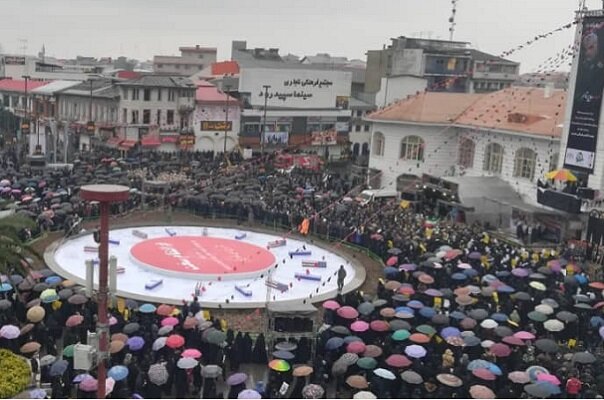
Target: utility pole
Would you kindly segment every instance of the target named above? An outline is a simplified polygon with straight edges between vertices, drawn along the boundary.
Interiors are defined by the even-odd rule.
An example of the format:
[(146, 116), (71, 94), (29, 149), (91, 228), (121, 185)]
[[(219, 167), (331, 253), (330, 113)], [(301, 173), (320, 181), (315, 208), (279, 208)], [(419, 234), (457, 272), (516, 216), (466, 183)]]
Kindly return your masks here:
[(228, 125), (229, 119), (228, 121), (229, 105), (229, 97), (230, 85), (226, 85), (225, 88), (226, 104), (225, 117), (224, 138), (224, 149), (223, 149), (225, 160), (226, 161), (228, 160), (227, 153), (227, 139)]
[(264, 144), (266, 129), (266, 115), (267, 111), (268, 89), (272, 88), (271, 87), (270, 85), (263, 85), (264, 93), (264, 107), (263, 122), (261, 138), (260, 147), (261, 145), (261, 155), (264, 155)]
[[(31, 131), (29, 119), (29, 112), (28, 89), (28, 82), (30, 79), (30, 75), (23, 75), (22, 77), (25, 81), (24, 91), (25, 93), (24, 116), (24, 119), (21, 125), (21, 137), (20, 141), (25, 143), (25, 134), (29, 138), (30, 131)], [(23, 161), (21, 158), (21, 153), (22, 149), (20, 146), (19, 151), (19, 158), (21, 164)]]
[(448, 40), (453, 41), (453, 38), (456, 24), (455, 22), (456, 12), (456, 8), (458, 0), (451, 0), (452, 8), (452, 13), (449, 19), (449, 20), (450, 25), (449, 30), (450, 35)]

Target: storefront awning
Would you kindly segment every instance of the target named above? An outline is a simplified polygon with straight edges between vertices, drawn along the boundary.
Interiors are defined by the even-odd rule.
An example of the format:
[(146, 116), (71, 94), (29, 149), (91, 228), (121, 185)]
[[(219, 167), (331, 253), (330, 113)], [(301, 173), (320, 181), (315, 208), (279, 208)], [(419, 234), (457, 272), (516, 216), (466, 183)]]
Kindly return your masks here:
[(177, 143), (178, 141), (178, 136), (162, 136), (160, 139), (161, 143)]
[(144, 147), (156, 147), (161, 145), (159, 138), (155, 137), (143, 137), (141, 141), (141, 145)]
[(128, 150), (135, 146), (136, 145), (138, 141), (134, 140), (122, 140), (124, 141), (120, 142), (119, 147), (122, 150)]
[(111, 146), (116, 146), (120, 144), (123, 140), (122, 138), (118, 137), (110, 137), (105, 143), (106, 145)]

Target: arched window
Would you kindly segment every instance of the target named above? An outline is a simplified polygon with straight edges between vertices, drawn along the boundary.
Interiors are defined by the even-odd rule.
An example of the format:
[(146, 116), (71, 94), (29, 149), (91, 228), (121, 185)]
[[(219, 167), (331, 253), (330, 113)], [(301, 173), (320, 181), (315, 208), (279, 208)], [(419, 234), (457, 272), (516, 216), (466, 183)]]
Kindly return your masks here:
[(458, 164), (462, 167), (467, 168), (472, 168), (474, 163), (475, 143), (471, 139), (467, 138), (461, 138), (459, 144)]
[(502, 170), (502, 164), (503, 160), (504, 150), (503, 146), (498, 143), (491, 143), (485, 149), (483, 169), (484, 171), (493, 173), (500, 174)]
[(373, 154), (376, 156), (383, 156), (384, 154), (385, 143), (385, 139), (384, 135), (380, 132), (375, 132), (373, 137), (372, 150)]
[(424, 152), (424, 142), (420, 137), (416, 136), (407, 136), (402, 139), (401, 144), (400, 150), (400, 154), (399, 158), (406, 160), (414, 160), (419, 161), (423, 160)]
[(551, 155), (549, 159), (549, 170), (546, 172), (552, 171), (557, 169), (559, 158), (559, 153), (555, 153)]
[(362, 155), (366, 156), (369, 155), (369, 143), (366, 142), (362, 144)]
[(359, 155), (360, 145), (359, 143), (354, 143), (352, 151), (353, 156), (355, 156), (355, 157)]
[(514, 172), (514, 176), (527, 179), (532, 180), (534, 176), (536, 161), (536, 153), (532, 150), (528, 148), (521, 148), (516, 151), (515, 155)]

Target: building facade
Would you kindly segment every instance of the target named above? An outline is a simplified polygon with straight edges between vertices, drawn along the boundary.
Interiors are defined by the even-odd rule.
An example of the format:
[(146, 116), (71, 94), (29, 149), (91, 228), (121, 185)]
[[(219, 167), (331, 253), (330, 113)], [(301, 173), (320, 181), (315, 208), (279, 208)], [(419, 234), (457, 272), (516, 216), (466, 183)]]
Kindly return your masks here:
[(153, 57), (153, 70), (155, 74), (183, 76), (190, 76), (202, 70), (216, 61), (217, 48), (202, 47), (198, 45), (191, 47), (180, 47), (181, 56), (163, 56), (159, 55)]

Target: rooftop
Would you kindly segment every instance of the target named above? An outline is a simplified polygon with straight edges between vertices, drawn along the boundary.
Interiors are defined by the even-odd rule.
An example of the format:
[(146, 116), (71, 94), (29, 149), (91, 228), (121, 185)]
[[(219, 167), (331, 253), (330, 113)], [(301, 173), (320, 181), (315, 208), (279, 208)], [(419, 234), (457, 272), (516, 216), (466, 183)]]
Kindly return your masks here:
[[(32, 90), (30, 91), (34, 94), (50, 96), (57, 92), (62, 91), (80, 84), (80, 81), (56, 80)], [(29, 89), (29, 82), (28, 84), (28, 91)]]
[(213, 47), (201, 47), (198, 45), (194, 46), (187, 46), (179, 47), (179, 51), (195, 52), (204, 53), (215, 53), (217, 52), (217, 48)]
[[(25, 92), (25, 80), (0, 79), (0, 91), (19, 92)], [(35, 89), (46, 85), (50, 83), (49, 81), (37, 81), (27, 80), (27, 90), (30, 91)]]
[(228, 96), (223, 92), (210, 83), (206, 81), (201, 81), (198, 83), (198, 87), (196, 91), (196, 101), (200, 102), (213, 103), (226, 103), (228, 98), (228, 102), (232, 104), (238, 103), (238, 99), (231, 96)]
[(193, 88), (194, 86), (192, 81), (187, 78), (171, 76), (157, 75), (143, 75), (138, 78), (128, 81), (118, 82), (117, 85), (124, 86), (139, 86), (154, 87), (177, 88)]

